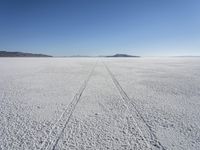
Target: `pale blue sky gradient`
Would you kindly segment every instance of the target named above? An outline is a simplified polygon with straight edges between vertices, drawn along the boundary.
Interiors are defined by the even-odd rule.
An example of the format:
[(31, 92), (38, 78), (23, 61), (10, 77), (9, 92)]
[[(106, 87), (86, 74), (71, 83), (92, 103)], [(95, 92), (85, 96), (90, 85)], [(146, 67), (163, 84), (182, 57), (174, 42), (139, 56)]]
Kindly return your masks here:
[(20, 51), (38, 53), (44, 53), (58, 56), (61, 55), (108, 55), (118, 53), (126, 53), (135, 55), (150, 56), (194, 55), (200, 55), (200, 0), (0, 0), (0, 50), (16, 51)]

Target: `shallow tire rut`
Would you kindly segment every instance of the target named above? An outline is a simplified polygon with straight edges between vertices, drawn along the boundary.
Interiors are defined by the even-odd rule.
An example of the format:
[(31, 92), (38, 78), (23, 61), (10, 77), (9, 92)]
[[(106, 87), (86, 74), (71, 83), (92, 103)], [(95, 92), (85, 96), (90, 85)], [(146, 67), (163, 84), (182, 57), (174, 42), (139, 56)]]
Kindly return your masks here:
[(80, 101), (64, 131), (63, 135), (60, 139), (55, 149), (57, 150), (62, 149), (99, 149), (137, 149), (144, 149), (148, 150), (151, 149), (147, 145), (143, 137), (136, 126), (136, 123), (133, 121), (131, 113), (125, 104), (113, 83), (106, 69), (102, 63), (96, 67), (95, 71), (88, 84), (84, 92)]
[(97, 62), (96, 62), (92, 69), (87, 78), (82, 85), (79, 90), (75, 95), (72, 101), (64, 111), (61, 115), (57, 122), (54, 125), (49, 133), (47, 137), (41, 145), (40, 150), (51, 150), (55, 149), (56, 146), (61, 136), (62, 136), (63, 132), (67, 125), (78, 103), (86, 87), (89, 80), (92, 75), (97, 64)]
[(132, 112), (133, 116), (132, 118), (145, 142), (149, 148), (150, 149), (159, 149), (166, 150), (166, 149), (158, 140), (155, 134), (152, 130), (151, 128), (145, 120), (137, 108), (136, 104), (132, 101), (131, 100), (123, 89), (119, 82), (118, 81), (110, 70), (108, 66), (107, 66), (104, 61), (103, 63), (107, 71), (112, 79), (113, 82), (120, 94), (122, 98), (127, 106), (128, 109)]

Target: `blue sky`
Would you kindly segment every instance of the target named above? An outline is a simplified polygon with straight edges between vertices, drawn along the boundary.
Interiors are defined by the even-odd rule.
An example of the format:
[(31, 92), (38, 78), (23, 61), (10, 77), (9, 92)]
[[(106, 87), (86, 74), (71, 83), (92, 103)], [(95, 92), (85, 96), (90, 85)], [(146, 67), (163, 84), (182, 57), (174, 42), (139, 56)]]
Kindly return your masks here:
[(135, 55), (150, 56), (192, 55), (200, 55), (200, 0), (0, 0), (0, 50), (17, 51), (40, 53), (44, 53), (58, 56), (61, 55), (108, 55), (118, 53), (126, 53)]

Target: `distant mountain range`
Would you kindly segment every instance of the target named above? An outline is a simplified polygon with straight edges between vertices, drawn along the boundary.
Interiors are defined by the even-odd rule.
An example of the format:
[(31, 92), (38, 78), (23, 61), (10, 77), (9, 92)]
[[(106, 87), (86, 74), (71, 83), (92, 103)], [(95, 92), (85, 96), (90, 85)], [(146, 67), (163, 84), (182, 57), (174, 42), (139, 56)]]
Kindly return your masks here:
[(0, 57), (51, 57), (53, 56), (42, 54), (35, 54), (31, 53), (17, 52), (12, 52), (4, 51), (0, 51)]
[[(0, 51), (0, 57), (54, 57), (49, 55), (43, 54), (35, 54), (31, 53), (17, 52)], [(104, 56), (86, 56), (82, 55), (66, 56), (58, 56), (61, 57), (139, 57), (141, 56), (136, 56), (125, 54), (114, 54), (116, 55)]]
[(136, 56), (125, 54), (116, 54), (114, 55), (107, 56), (105, 55), (96, 56), (82, 55), (77, 55), (67, 56), (63, 56), (66, 57), (139, 57), (141, 56)]
[(106, 56), (107, 57), (139, 57), (141, 56), (136, 56), (125, 54), (114, 54), (116, 55)]

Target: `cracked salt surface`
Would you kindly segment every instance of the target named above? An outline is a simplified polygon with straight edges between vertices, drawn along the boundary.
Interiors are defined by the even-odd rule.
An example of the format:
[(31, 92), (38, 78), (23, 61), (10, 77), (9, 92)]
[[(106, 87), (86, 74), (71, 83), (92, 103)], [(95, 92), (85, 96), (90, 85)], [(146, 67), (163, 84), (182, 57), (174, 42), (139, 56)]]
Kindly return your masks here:
[[(0, 79), (0, 149), (84, 149), (192, 149), (200, 149), (200, 113), (199, 109), (200, 87), (200, 58), (138, 58), (132, 59), (116, 58), (38, 58), (0, 58), (0, 65), (1, 70)], [(49, 143), (49, 147), (44, 143)]]

